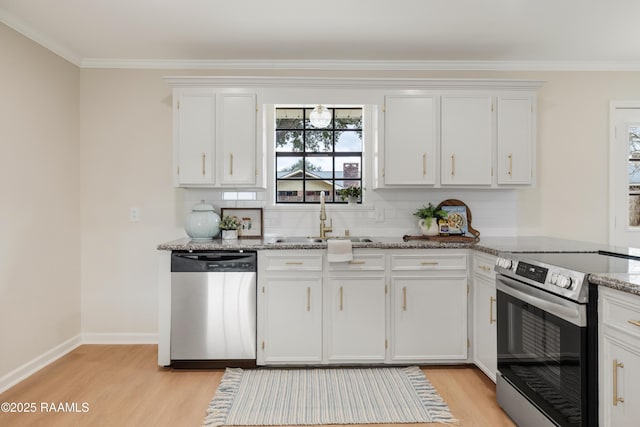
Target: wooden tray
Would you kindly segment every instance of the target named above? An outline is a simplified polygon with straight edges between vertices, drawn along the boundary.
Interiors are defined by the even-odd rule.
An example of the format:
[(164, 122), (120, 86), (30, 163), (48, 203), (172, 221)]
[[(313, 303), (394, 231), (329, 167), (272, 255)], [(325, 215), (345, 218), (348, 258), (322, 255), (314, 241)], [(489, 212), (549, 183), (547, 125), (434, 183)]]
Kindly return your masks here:
[(459, 243), (476, 243), (480, 241), (480, 232), (472, 228), (472, 215), (470, 210), (464, 202), (456, 199), (447, 199), (439, 204), (436, 209), (440, 209), (443, 206), (463, 206), (466, 208), (467, 224), (468, 232), (470, 235), (461, 236), (457, 235), (449, 236), (426, 236), (422, 235), (416, 236), (407, 235), (403, 236), (403, 241), (416, 240), (420, 240), (444, 242)]

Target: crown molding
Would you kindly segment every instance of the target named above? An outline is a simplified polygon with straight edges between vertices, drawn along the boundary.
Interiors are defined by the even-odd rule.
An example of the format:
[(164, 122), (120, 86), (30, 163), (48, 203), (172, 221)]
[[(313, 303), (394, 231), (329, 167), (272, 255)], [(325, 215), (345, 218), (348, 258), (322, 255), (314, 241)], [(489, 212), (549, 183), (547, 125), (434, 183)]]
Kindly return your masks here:
[(82, 60), (78, 54), (72, 50), (60, 44), (51, 38), (35, 30), (23, 21), (1, 9), (0, 10), (0, 21), (17, 32), (71, 63), (79, 67), (81, 67)]
[(298, 77), (270, 76), (266, 77), (256, 76), (167, 76), (163, 78), (170, 87), (211, 87), (276, 88), (301, 88), (342, 89), (447, 89), (476, 88), (490, 88), (506, 90), (526, 90), (537, 89), (543, 86), (545, 82), (538, 80), (508, 79), (466, 79), (444, 78), (440, 79), (420, 78), (353, 78), (331, 77)]
[(155, 60), (151, 59), (145, 60), (111, 59), (89, 58), (81, 61), (80, 68), (155, 69), (206, 70), (306, 70), (373, 71), (640, 71), (640, 61), (504, 61), (424, 60), (403, 61), (391, 60)]

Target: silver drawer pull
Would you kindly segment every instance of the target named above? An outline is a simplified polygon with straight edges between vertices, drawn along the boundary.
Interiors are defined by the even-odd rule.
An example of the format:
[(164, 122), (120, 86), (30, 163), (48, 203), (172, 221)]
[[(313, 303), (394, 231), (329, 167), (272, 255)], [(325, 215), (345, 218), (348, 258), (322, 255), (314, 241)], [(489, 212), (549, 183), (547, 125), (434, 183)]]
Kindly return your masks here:
[(303, 265), (303, 262), (301, 261), (288, 261), (284, 263), (287, 265)]
[(430, 261), (424, 261), (420, 263), (422, 264), (421, 265), (427, 266), (432, 265), (438, 265), (439, 263), (440, 262)]
[(362, 260), (351, 260), (347, 262), (352, 265), (359, 265), (366, 264), (366, 261)]

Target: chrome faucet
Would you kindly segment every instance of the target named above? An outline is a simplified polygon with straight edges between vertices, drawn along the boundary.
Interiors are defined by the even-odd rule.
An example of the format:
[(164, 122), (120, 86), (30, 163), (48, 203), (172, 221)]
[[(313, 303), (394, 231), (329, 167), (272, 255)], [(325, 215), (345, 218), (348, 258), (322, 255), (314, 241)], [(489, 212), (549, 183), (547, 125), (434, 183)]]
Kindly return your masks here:
[(326, 214), (325, 205), (325, 198), (324, 191), (321, 191), (321, 196), (320, 203), (321, 201), (320, 218), (320, 238), (326, 238), (326, 233), (332, 232), (332, 218), (330, 221), (330, 226), (328, 227), (325, 226), (325, 222), (327, 218)]

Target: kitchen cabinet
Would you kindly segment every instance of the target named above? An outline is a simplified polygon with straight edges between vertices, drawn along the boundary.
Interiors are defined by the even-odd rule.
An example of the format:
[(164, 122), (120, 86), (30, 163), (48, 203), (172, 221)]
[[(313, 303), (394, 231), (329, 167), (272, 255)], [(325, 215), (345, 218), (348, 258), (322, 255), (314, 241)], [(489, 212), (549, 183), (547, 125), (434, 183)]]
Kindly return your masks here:
[(533, 145), (535, 130), (533, 126), (534, 120), (534, 110), (533, 99), (530, 95), (513, 94), (497, 96), (497, 185), (527, 185), (532, 183), (533, 171)]
[(264, 168), (263, 148), (259, 142), (260, 129), (257, 118), (259, 113), (257, 93), (237, 90), (229, 91), (204, 87), (202, 88), (174, 88), (174, 185), (178, 187), (260, 187), (264, 185), (262, 177)]
[(497, 360), (496, 293), (494, 265), (497, 257), (488, 254), (474, 253), (473, 258), (473, 349), (474, 362), (492, 381), (496, 382)]
[(216, 126), (214, 118), (216, 109), (215, 94), (210, 90), (184, 90), (174, 96), (174, 141), (178, 142), (175, 146), (174, 156), (176, 185), (181, 186), (198, 185), (215, 185), (214, 167), (215, 163), (215, 138)]
[(327, 359), (329, 363), (384, 363), (386, 355), (386, 294), (385, 271), (385, 255), (376, 251), (354, 250), (354, 260), (349, 262), (328, 264), (327, 296), (325, 305), (326, 327)]
[(493, 97), (489, 95), (469, 94), (471, 95), (443, 95), (441, 101), (441, 181), (442, 185), (476, 186), (481, 185), (490, 186), (492, 182), (493, 112)]
[(439, 360), (466, 360), (468, 347), (467, 332), (467, 284), (466, 253), (453, 251), (438, 252), (417, 250), (410, 253), (393, 252), (390, 256), (390, 280), (391, 284), (390, 321), (391, 361), (395, 363), (418, 363)]
[(258, 256), (258, 345), (257, 364), (316, 364), (322, 362), (322, 277), (323, 251), (308, 250), (303, 253), (299, 251), (259, 251)]
[(410, 95), (404, 96), (385, 96), (384, 121), (384, 168), (383, 173), (385, 185), (436, 185), (437, 153), (437, 97), (433, 95), (414, 96)]
[(599, 382), (600, 426), (625, 427), (637, 426), (640, 419), (640, 366), (640, 297), (600, 286), (599, 291), (598, 311), (599, 319)]

